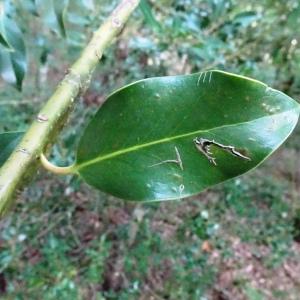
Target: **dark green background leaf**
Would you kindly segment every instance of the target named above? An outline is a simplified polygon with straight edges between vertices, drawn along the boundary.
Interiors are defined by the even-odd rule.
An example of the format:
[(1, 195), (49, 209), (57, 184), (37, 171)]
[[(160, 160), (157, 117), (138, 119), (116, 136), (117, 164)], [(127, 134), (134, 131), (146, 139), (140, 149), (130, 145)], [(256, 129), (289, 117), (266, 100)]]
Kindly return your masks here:
[(21, 91), (23, 81), (26, 71), (27, 67), (26, 56), (26, 51), (25, 44), (23, 39), (23, 35), (16, 22), (6, 15), (3, 4), (1, 7), (0, 32), (0, 41), (1, 45), (0, 50), (0, 73), (3, 79), (9, 83), (13, 84)]
[[(255, 167), (277, 149), (290, 134), (297, 123), (299, 112), (299, 105), (286, 95), (269, 87), (258, 81), (219, 71), (211, 71), (202, 73), (184, 76), (154, 78), (140, 81), (113, 93), (91, 121), (82, 138), (78, 149), (76, 170), (88, 183), (102, 190), (121, 198), (138, 201), (146, 201), (183, 198), (197, 193), (211, 186), (244, 173)], [(217, 166), (213, 165), (196, 147), (193, 140), (198, 137), (213, 140), (228, 146), (232, 146), (251, 158), (251, 161), (241, 159), (218, 147), (212, 146), (212, 155), (216, 158)], [(178, 159), (177, 151), (183, 164), (170, 162)]]
[(15, 148), (19, 142), (23, 134), (22, 132), (9, 132), (5, 133), (1, 133), (0, 136), (0, 168), (6, 160), (7, 160), (11, 153)]
[(152, 8), (149, 3), (148, 0), (141, 0), (140, 4), (140, 8), (143, 14), (146, 21), (154, 30), (159, 31), (161, 30), (161, 26), (159, 22), (156, 19), (153, 14), (152, 9)]
[(20, 2), (21, 8), (26, 11), (30, 12), (32, 15), (37, 16), (38, 16), (38, 12), (37, 11), (35, 0), (23, 0), (21, 1)]
[(65, 19), (65, 16), (69, 1), (67, 0), (36, 0), (36, 6), (39, 14), (46, 25), (52, 30), (56, 33), (64, 37), (66, 37)]
[(5, 5), (4, 2), (0, 2), (0, 43), (1, 45), (9, 50), (12, 50), (13, 48), (10, 44), (9, 37), (8, 39), (9, 32), (6, 32), (10, 30), (9, 29), (7, 26), (6, 21), (7, 23), (7, 18), (5, 9)]

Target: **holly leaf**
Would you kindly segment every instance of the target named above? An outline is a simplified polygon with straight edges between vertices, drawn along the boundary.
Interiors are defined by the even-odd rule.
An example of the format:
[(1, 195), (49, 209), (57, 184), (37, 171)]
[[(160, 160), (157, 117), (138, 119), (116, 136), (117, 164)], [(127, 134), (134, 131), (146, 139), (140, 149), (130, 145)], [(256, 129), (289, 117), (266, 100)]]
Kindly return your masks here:
[(273, 153), (290, 135), (297, 123), (299, 115), (299, 104), (288, 96), (256, 80), (220, 71), (209, 71), (201, 73), (183, 76), (152, 78), (133, 83), (113, 93), (95, 115), (86, 129), (78, 147), (77, 160), (74, 170), (90, 185), (120, 198), (137, 201), (152, 201), (184, 198), (198, 193), (210, 187), (245, 173), (259, 165)]

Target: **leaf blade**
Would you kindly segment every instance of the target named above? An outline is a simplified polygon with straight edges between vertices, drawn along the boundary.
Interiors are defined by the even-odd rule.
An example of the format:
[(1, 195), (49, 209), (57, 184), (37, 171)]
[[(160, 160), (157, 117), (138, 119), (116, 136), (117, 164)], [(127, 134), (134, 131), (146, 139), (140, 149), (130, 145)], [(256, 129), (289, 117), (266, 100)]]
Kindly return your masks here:
[(156, 19), (152, 11), (152, 8), (147, 0), (141, 0), (140, 4), (139, 6), (142, 12), (146, 22), (147, 23), (151, 26), (154, 31), (160, 32), (161, 30), (161, 25)]
[(4, 8), (4, 3), (0, 8), (0, 42), (2, 46), (0, 49), (0, 73), (2, 78), (9, 83), (14, 85), (18, 90), (22, 90), (22, 83), (26, 73), (27, 67), (26, 50), (22, 32), (15, 21), (6, 15)]
[[(274, 151), (291, 132), (297, 122), (299, 114), (299, 105), (289, 97), (268, 87), (264, 84), (254, 80), (218, 71), (183, 76), (149, 79), (132, 84), (114, 93), (98, 112), (88, 127), (79, 145), (77, 156), (77, 171), (90, 184), (102, 190), (122, 198), (139, 201), (165, 200), (185, 197), (195, 194), (208, 187), (247, 172), (259, 164)], [(195, 148), (194, 139), (200, 137), (248, 152), (251, 156), (251, 162), (242, 160), (212, 144), (213, 155), (217, 157), (218, 166), (213, 166), (205, 156)], [(260, 137), (253, 128), (264, 134)], [(100, 133), (101, 137), (97, 138), (95, 132)], [(268, 128), (269, 132), (259, 128)]]

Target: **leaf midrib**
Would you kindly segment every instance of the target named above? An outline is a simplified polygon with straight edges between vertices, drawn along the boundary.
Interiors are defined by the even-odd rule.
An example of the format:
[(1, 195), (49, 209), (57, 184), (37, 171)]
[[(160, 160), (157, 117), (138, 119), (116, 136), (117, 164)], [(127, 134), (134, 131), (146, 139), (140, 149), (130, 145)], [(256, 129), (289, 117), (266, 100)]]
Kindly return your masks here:
[(234, 124), (229, 124), (215, 127), (208, 129), (203, 130), (199, 130), (188, 133), (165, 138), (158, 140), (138, 145), (133, 146), (123, 149), (101, 156), (95, 158), (80, 164), (74, 166), (74, 169), (77, 171), (89, 166), (106, 160), (112, 158), (141, 149), (146, 148), (151, 146), (168, 142), (178, 139), (187, 137), (195, 135), (201, 133), (205, 133), (210, 131), (224, 128), (237, 126), (246, 124), (251, 123), (258, 120), (270, 118), (284, 114), (288, 114), (290, 112), (294, 112), (295, 110), (296, 109), (292, 109), (283, 112), (267, 116), (262, 117), (248, 121), (238, 123)]

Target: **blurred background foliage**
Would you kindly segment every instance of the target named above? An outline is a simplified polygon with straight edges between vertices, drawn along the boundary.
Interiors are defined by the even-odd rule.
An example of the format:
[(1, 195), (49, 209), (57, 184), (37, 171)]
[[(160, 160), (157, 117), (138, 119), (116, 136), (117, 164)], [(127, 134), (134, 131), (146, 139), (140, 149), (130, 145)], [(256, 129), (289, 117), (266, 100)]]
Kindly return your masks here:
[[(75, 178), (62, 178), (40, 171), (34, 183), (18, 196), (18, 201), (14, 211), (0, 223), (0, 299), (161, 299), (224, 300), (299, 299), (300, 291), (300, 193), (299, 128), (288, 142), (257, 170), (184, 201), (138, 205), (124, 202), (94, 190)], [(186, 74), (212, 68), (220, 69), (256, 78), (286, 93), (296, 99), (300, 99), (300, 6), (298, 0), (171, 0), (149, 1), (144, 0), (116, 41), (103, 57), (87, 93), (79, 99), (79, 103), (52, 152), (52, 160), (58, 164), (70, 164), (73, 160), (75, 146), (88, 119), (103, 102), (108, 94), (120, 87), (133, 81), (152, 76)], [(76, 59), (96, 28), (109, 14), (118, 1), (112, 0), (83, 0), (61, 1), (8, 0), (1, 2), (5, 7), (5, 16), (0, 8), (0, 72), (3, 79), (0, 83), (0, 132), (26, 130), (71, 63)], [(19, 43), (26, 45), (19, 54), (9, 50), (9, 31), (15, 27)]]

